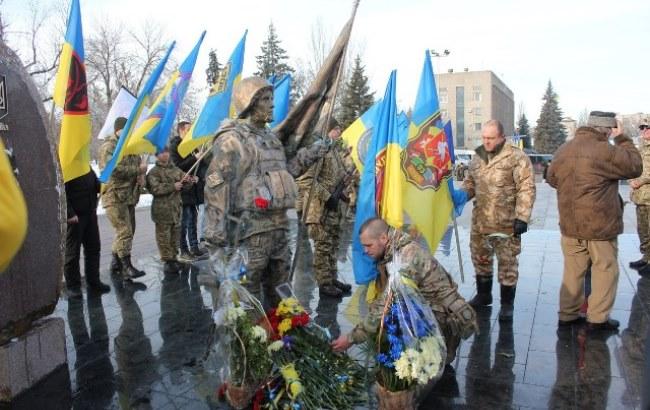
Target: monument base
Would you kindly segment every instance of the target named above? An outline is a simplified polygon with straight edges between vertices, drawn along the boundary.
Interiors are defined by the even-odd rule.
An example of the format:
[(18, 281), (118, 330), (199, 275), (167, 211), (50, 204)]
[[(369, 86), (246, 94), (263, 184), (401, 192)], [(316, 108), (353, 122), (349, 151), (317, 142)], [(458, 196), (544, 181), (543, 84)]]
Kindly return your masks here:
[(9, 402), (22, 392), (37, 384), (42, 379), (51, 373), (60, 366), (67, 363), (65, 328), (64, 320), (60, 318), (46, 318), (34, 322), (32, 329), (20, 337), (0, 347), (0, 404)]

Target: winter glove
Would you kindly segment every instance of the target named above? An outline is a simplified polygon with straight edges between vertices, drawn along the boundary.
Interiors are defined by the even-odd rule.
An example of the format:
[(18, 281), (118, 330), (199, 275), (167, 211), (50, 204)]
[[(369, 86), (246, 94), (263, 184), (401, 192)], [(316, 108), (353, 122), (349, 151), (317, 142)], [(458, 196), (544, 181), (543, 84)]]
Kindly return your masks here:
[(337, 209), (338, 205), (338, 203), (341, 199), (343, 192), (343, 185), (339, 185), (336, 189), (330, 196), (328, 200), (326, 201), (325, 206), (328, 210), (332, 211)]
[(528, 224), (525, 222), (518, 219), (515, 219), (513, 228), (514, 234), (515, 236), (519, 236), (524, 233), (527, 232), (528, 228)]

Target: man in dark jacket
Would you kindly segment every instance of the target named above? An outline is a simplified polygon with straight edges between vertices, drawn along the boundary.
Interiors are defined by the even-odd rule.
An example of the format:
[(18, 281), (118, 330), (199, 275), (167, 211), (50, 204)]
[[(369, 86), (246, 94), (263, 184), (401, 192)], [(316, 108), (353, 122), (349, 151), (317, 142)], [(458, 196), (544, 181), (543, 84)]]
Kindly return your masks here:
[(100, 239), (96, 212), (98, 201), (98, 195), (100, 191), (100, 184), (92, 168), (88, 173), (65, 183), (65, 188), (67, 203), (67, 224), (66, 249), (64, 271), (68, 296), (72, 298), (81, 297), (80, 252), (82, 244), (84, 249), (85, 274), (88, 291), (96, 293), (105, 293), (110, 291), (110, 287), (101, 282), (99, 276), (100, 246)]
[[(621, 126), (617, 122), (613, 113), (595, 111), (590, 113), (587, 126), (578, 128), (575, 138), (562, 145), (557, 151), (548, 169), (547, 182), (557, 190), (560, 229), (562, 234), (561, 243), (564, 259), (563, 283), (560, 292), (559, 327), (575, 324), (581, 321), (579, 314), (584, 298), (584, 277), (591, 261), (591, 293), (588, 299), (587, 321), (589, 329), (613, 331), (618, 330), (619, 322), (608, 317), (614, 304), (619, 274), (617, 256), (617, 236), (623, 232), (623, 204), (618, 192), (618, 181), (635, 178), (642, 174), (642, 159), (630, 138), (622, 134)], [(609, 137), (613, 138), (615, 145), (609, 144)]]
[(206, 252), (199, 248), (197, 234), (197, 220), (198, 206), (203, 203), (203, 197), (204, 179), (201, 178), (197, 168), (199, 168), (201, 164), (194, 167), (197, 160), (197, 156), (194, 152), (184, 158), (178, 153), (178, 147), (183, 138), (189, 130), (192, 125), (186, 121), (180, 121), (177, 126), (178, 135), (172, 138), (170, 142), (170, 153), (173, 164), (186, 173), (192, 169), (196, 170), (193, 180), (194, 184), (191, 189), (187, 189), (181, 193), (182, 207), (180, 245), (180, 258), (186, 260), (190, 260), (194, 257), (199, 257), (204, 255)]

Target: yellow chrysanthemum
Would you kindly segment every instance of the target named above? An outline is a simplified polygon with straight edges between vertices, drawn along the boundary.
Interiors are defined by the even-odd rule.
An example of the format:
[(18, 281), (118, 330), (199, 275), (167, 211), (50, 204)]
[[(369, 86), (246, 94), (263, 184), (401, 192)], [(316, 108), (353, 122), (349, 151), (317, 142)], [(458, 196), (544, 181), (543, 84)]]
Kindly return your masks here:
[(296, 315), (305, 311), (297, 299), (292, 297), (281, 300), (278, 306), (277, 313), (279, 316), (283, 316)]
[(299, 378), (299, 375), (295, 368), (294, 364), (288, 364), (290, 365), (283, 366), (280, 370), (283, 377), (287, 386), (287, 391), (291, 399), (295, 399), (303, 390), (302, 384)]
[(282, 336), (288, 331), (291, 329), (291, 319), (287, 318), (288, 319), (283, 319), (278, 326), (278, 331), (281, 336)]

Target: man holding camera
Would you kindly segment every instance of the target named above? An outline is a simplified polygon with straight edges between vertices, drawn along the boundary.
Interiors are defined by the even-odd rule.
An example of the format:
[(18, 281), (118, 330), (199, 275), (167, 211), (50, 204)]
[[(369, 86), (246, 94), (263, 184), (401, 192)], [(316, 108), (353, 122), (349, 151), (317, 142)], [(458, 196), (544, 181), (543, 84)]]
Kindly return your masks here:
[(642, 254), (642, 258), (629, 264), (631, 268), (638, 269), (640, 276), (648, 276), (650, 273), (650, 176), (650, 126), (646, 118), (639, 127), (640, 133), (639, 149), (643, 162), (643, 174), (638, 178), (634, 179), (629, 182), (631, 189), (631, 200), (636, 205), (637, 225), (637, 230), (640, 242), (640, 250)]
[[(547, 182), (557, 190), (561, 244), (564, 257), (563, 279), (559, 297), (559, 327), (568, 326), (581, 323), (580, 308), (584, 300), (584, 280), (587, 269), (591, 266), (591, 293), (588, 299), (587, 321), (589, 330), (617, 331), (619, 322), (609, 317), (615, 300), (619, 273), (617, 256), (618, 252), (617, 236), (623, 231), (623, 202), (619, 195), (619, 181), (639, 177), (642, 171), (642, 160), (631, 139), (624, 135), (614, 113), (594, 111), (589, 116), (587, 126), (578, 128), (575, 138), (563, 144), (556, 152), (548, 171)], [(614, 146), (608, 141), (613, 138)]]

